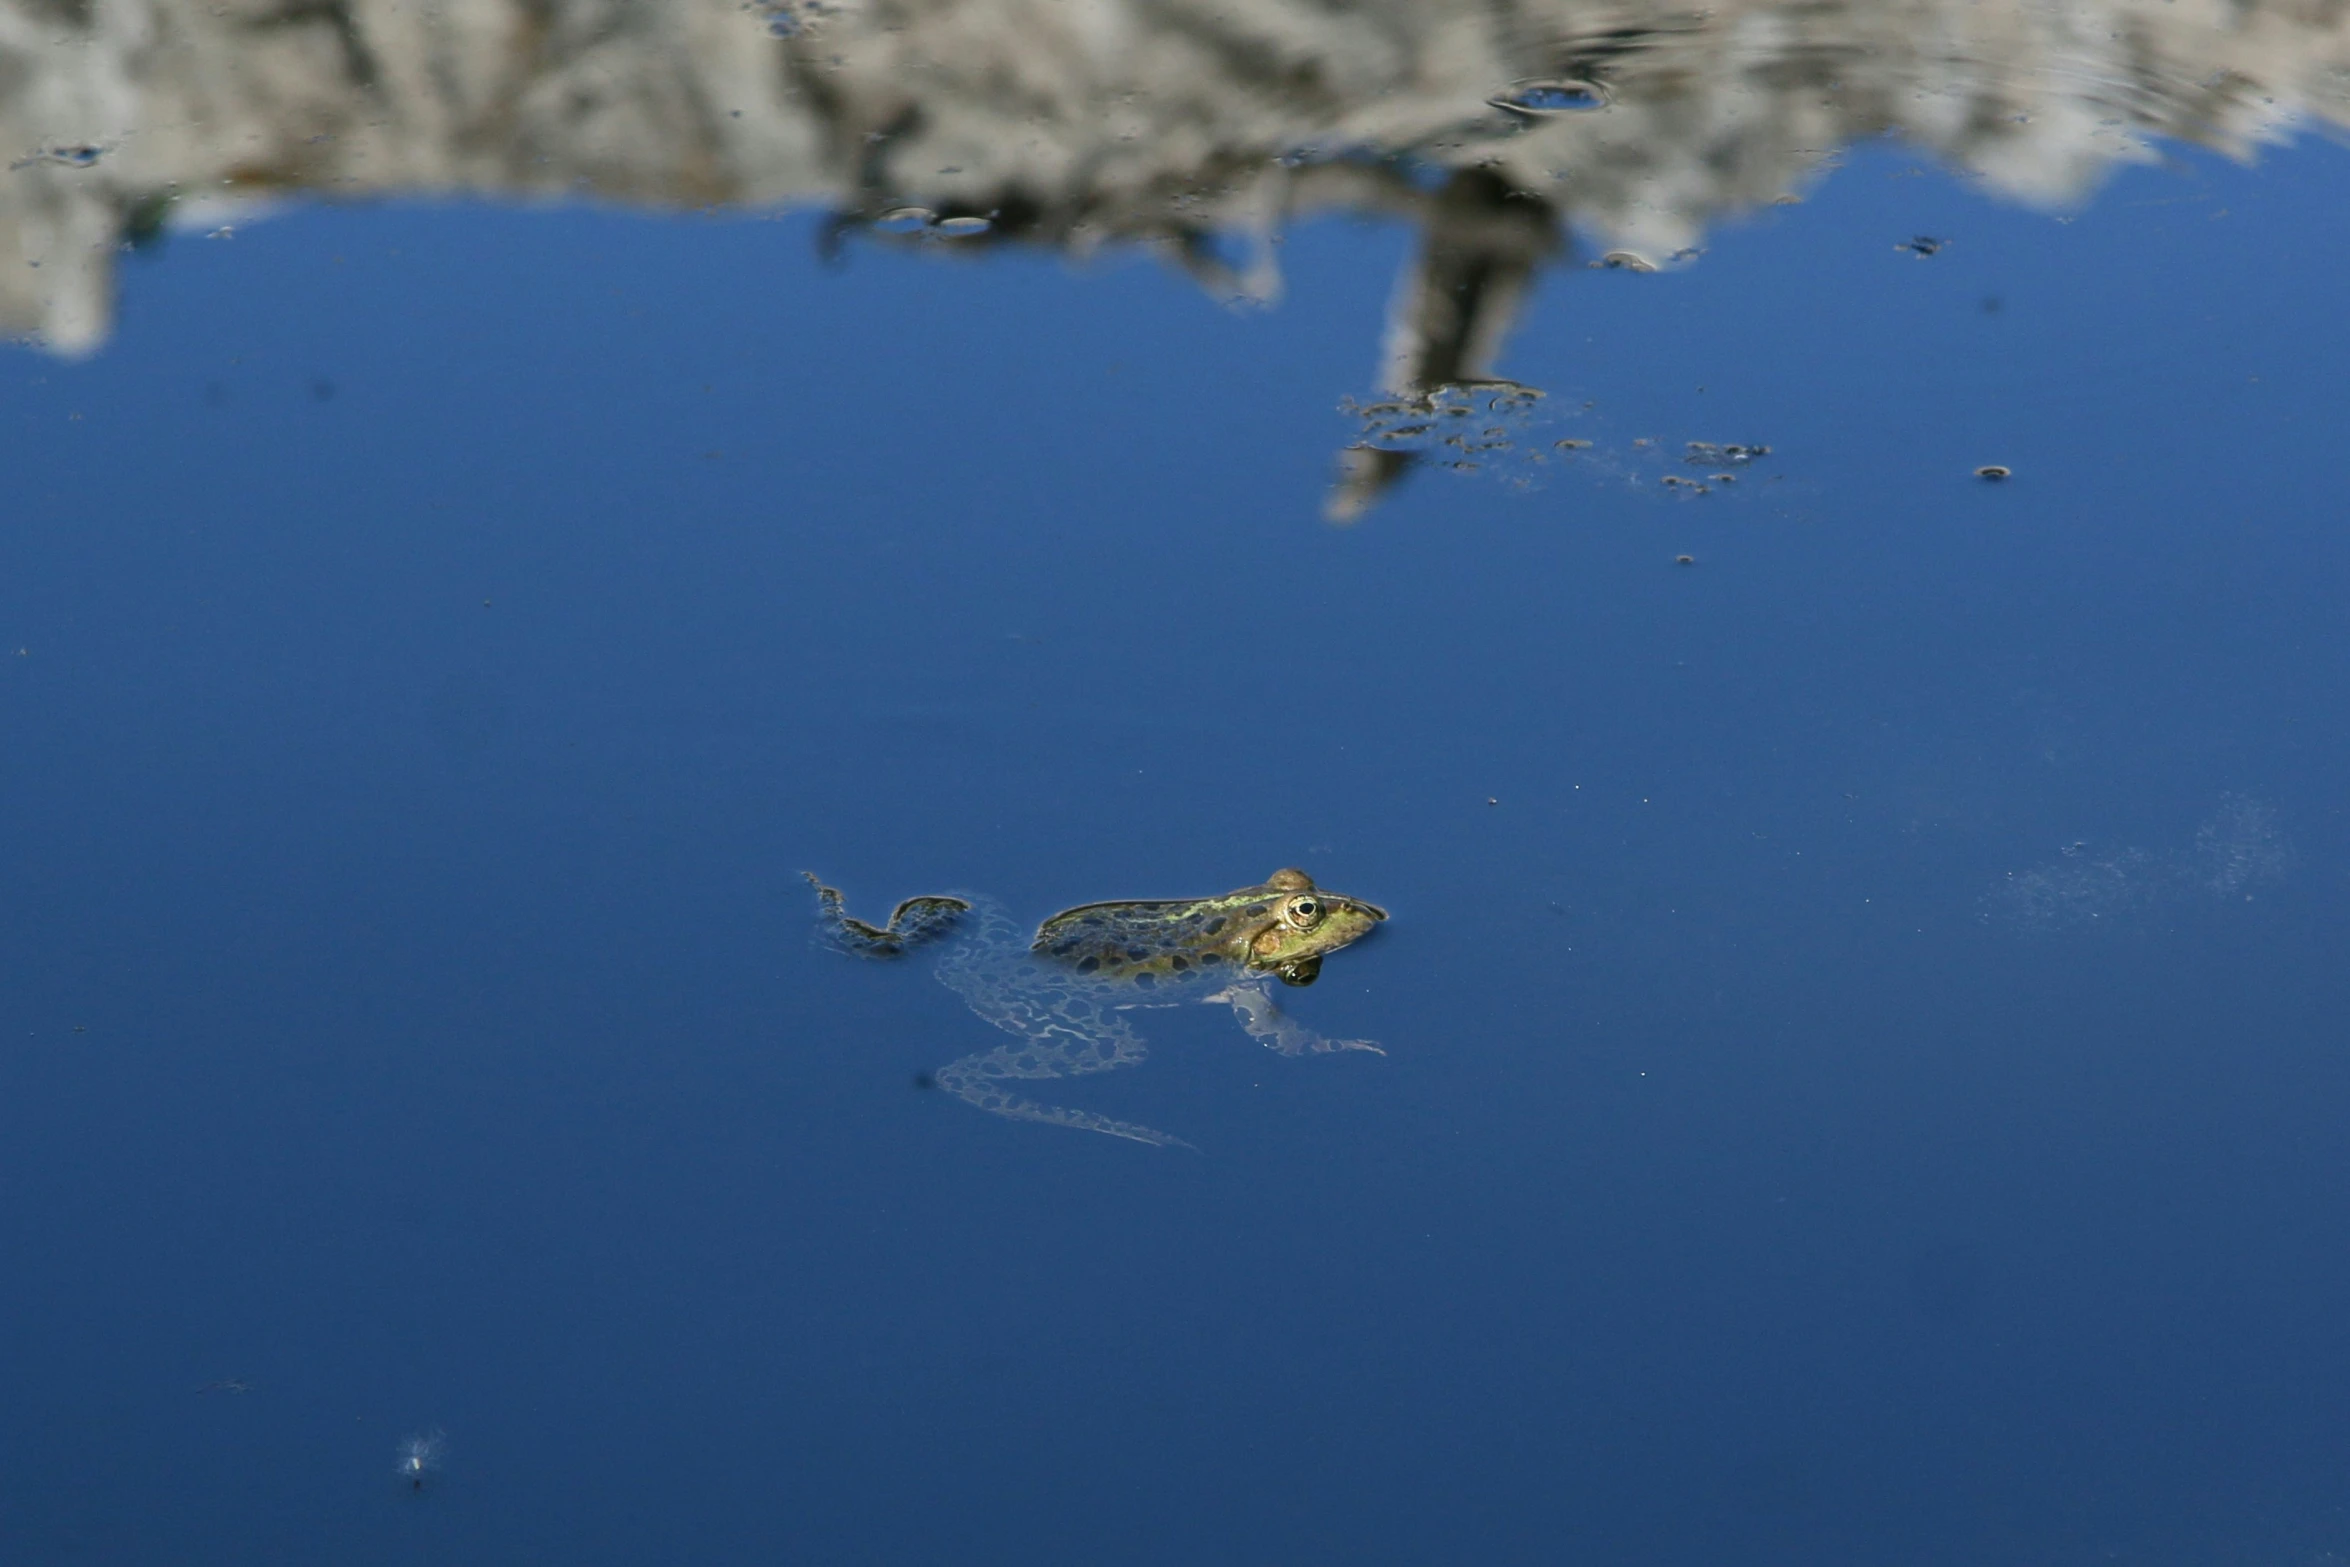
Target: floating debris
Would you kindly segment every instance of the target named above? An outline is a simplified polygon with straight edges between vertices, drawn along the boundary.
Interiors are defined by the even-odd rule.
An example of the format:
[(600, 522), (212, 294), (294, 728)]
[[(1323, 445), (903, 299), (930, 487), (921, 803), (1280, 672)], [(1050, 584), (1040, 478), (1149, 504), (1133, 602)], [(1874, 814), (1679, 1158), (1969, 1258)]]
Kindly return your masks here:
[(1897, 244), (1896, 249), (1910, 252), (1920, 258), (1931, 257), (1947, 245), (1947, 241), (1933, 236), (1919, 235), (1906, 242)]
[(1720, 444), (1691, 440), (1686, 445), (1685, 463), (1700, 466), (1744, 466), (1770, 454), (1772, 449), (1767, 445)]
[(2222, 797), (2218, 811), (2199, 828), (2190, 847), (2159, 851), (2133, 847), (2101, 851), (2085, 840), (2061, 846), (2058, 858), (2027, 870), (2011, 872), (1980, 903), (1981, 918), (2033, 936), (2114, 926), (2188, 899), (2217, 898), (2230, 903), (2252, 900), (2256, 888), (2281, 880), (2293, 865), (2292, 843), (2281, 833), (2275, 808), (2255, 799), (2231, 793)]
[(1559, 79), (1531, 79), (1518, 82), (1486, 100), (1489, 106), (1532, 117), (1606, 109), (1611, 100), (1602, 85), (1588, 80), (1563, 78)]
[[(1667, 494), (1680, 501), (1710, 495), (1738, 478), (1735, 472), (1771, 451), (1767, 445), (1686, 441), (1654, 435), (1626, 438), (1603, 429), (1592, 417), (1597, 405), (1591, 401), (1548, 396), (1542, 389), (1508, 381), (1479, 379), (1442, 384), (1414, 394), (1391, 389), (1374, 399), (1340, 399), (1339, 410), (1358, 424), (1341, 460), (1343, 496), (1331, 515), (1359, 516), (1356, 495), (1384, 492), (1419, 464), (1436, 471), (1479, 472), (1519, 490), (1541, 489), (1556, 470), (1569, 467), (1579, 480), (1623, 483), (1654, 499)], [(1684, 473), (1678, 465), (1686, 449), (1686, 461), (1708, 471)]]
[(1694, 566), (1696, 559), (1692, 554), (1679, 554), (1674, 558), (1674, 562), (1677, 566), (1686, 567)]
[(1991, 464), (1981, 466), (1974, 470), (1975, 476), (1979, 479), (1992, 482), (2004, 481), (2012, 477), (2012, 469), (2004, 465)]

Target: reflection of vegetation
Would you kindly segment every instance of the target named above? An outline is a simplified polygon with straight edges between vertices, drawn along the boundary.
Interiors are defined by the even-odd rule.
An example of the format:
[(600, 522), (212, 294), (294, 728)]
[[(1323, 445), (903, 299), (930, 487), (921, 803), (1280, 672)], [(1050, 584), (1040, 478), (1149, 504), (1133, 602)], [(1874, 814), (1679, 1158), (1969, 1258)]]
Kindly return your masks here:
[[(2247, 0), (2110, 0), (2046, 8), (2021, 0), (1787, 0), (1694, 10), (1649, 0), (1506, 0), (1471, 8), (1397, 0), (1134, 0), (1112, 8), (998, 0), (763, 0), (732, 11), (675, 0), (228, 0), (156, 0), (130, 13), (45, 0), (0, 0), (0, 153), (17, 162), (0, 196), (0, 329), (84, 352), (109, 330), (112, 253), (178, 223), (219, 222), (223, 201), (465, 192), (514, 199), (593, 199), (673, 209), (814, 205), (839, 214), (829, 233), (967, 254), (1018, 244), (1082, 255), (1111, 244), (1153, 248), (1225, 298), (1278, 297), (1277, 233), (1300, 213), (1335, 210), (1404, 218), (1424, 235), (1394, 321), (1381, 389), (1404, 397), (1486, 378), (1523, 291), (1574, 231), (1634, 271), (1682, 261), (1721, 215), (1788, 199), (1845, 143), (1896, 135), (2022, 200), (2071, 201), (2160, 136), (2245, 154), (2307, 116), (2350, 122), (2350, 12)], [(1356, 457), (1332, 511), (1357, 513), (1401, 467), (1386, 450)]]

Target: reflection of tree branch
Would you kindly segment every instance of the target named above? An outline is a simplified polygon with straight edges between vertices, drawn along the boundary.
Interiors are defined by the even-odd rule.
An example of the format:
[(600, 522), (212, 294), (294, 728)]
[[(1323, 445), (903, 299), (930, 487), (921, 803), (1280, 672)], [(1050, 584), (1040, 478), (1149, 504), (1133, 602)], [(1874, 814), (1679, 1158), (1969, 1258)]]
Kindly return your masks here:
[(1477, 168), (1456, 172), (1425, 210), (1421, 252), (1393, 314), (1382, 381), (1385, 392), (1414, 396), (1440, 385), (1486, 379), (1536, 268), (1563, 245), (1554, 208), (1546, 199), (1517, 188), (1489, 169)]
[[(1488, 168), (1458, 170), (1424, 209), (1422, 249), (1404, 277), (1391, 311), (1380, 389), (1395, 398), (1420, 398), (1444, 386), (1487, 380), (1536, 270), (1565, 244), (1557, 213), (1547, 199), (1517, 188)], [(1359, 445), (1345, 450), (1324, 512), (1332, 521), (1353, 522), (1403, 478), (1414, 462), (1412, 453)]]

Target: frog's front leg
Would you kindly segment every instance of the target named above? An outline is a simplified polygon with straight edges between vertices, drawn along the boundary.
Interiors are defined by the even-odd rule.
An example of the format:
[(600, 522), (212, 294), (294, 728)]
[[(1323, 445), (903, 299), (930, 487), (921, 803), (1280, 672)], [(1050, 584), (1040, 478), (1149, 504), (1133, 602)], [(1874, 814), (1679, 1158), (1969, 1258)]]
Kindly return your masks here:
[(1229, 1004), (1248, 1034), (1268, 1048), (1286, 1056), (1354, 1050), (1385, 1054), (1381, 1046), (1369, 1040), (1329, 1039), (1285, 1016), (1263, 983), (1243, 981), (1202, 999)]
[(1137, 1064), (1144, 1054), (1139, 1039), (1131, 1039), (1131, 1051), (1115, 1048), (1105, 1053), (1089, 1041), (1075, 1053), (1049, 1040), (1031, 1039), (963, 1057), (933, 1074), (936, 1085), (977, 1108), (1012, 1119), (1088, 1130), (1158, 1146), (1193, 1147), (1180, 1139), (1154, 1129), (1079, 1110), (1042, 1104), (1026, 1098), (1011, 1086), (1014, 1082), (1084, 1074)]

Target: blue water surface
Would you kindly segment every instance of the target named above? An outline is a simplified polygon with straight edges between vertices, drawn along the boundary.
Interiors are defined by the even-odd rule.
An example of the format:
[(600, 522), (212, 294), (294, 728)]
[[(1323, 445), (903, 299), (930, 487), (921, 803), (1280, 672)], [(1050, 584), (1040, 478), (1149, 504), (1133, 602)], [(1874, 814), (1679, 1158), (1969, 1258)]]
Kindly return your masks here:
[[(1607, 458), (1414, 476), (1352, 528), (1318, 516), (1409, 235), (1333, 217), (1288, 232), (1279, 307), (1232, 311), (1144, 258), (821, 250), (818, 222), (411, 204), (307, 208), (128, 263), (117, 338), (79, 364), (16, 350), (0, 366), (9, 501), (0, 535), (0, 1343), (0, 1556), (21, 1563), (2319, 1562), (2350, 1551), (2350, 1146), (2344, 931), (2350, 544), (2341, 526), (2350, 161), (2318, 143), (2246, 167), (2184, 153), (2063, 216), (2001, 206), (1895, 149), (1864, 149), (1806, 200), (1721, 229), (1696, 265), (1653, 276), (1562, 261), (1544, 275), (1502, 363)], [(910, 893), (978, 888), (1034, 918), (1089, 899), (1211, 894), (1292, 864), (1395, 915), (1289, 1006), (1388, 1055), (1277, 1059), (1204, 1009), (1145, 1014), (1150, 1066), (1055, 1087), (1058, 1100), (1176, 1131), (1197, 1154), (1003, 1121), (916, 1086), (919, 1074), (999, 1039), (916, 961), (863, 965), (813, 945), (812, 869), (873, 915)], [(1645, 478), (1692, 440), (1771, 446), (1735, 483), (1679, 500)], [(401, 1440), (441, 1427), (447, 1463), (420, 1492), (393, 1471)]]

